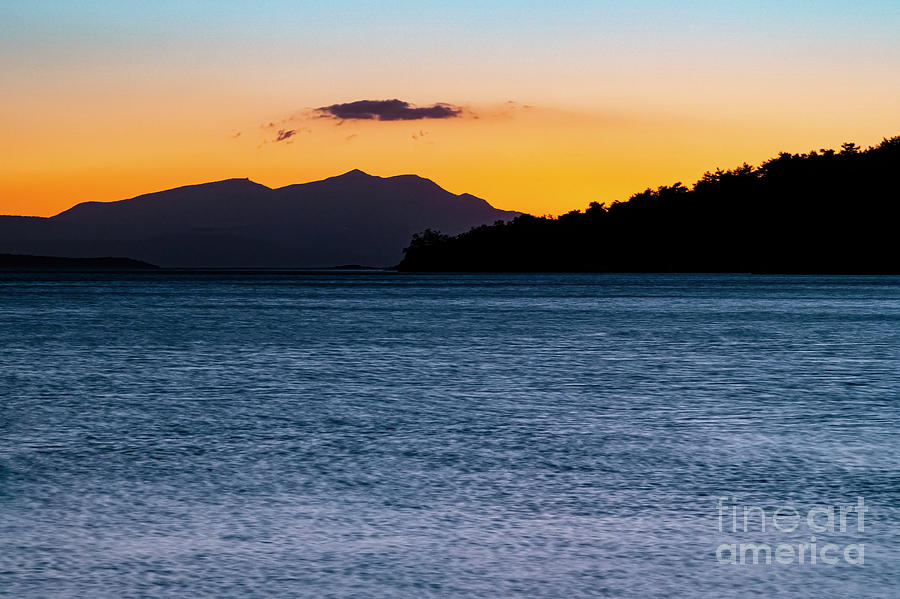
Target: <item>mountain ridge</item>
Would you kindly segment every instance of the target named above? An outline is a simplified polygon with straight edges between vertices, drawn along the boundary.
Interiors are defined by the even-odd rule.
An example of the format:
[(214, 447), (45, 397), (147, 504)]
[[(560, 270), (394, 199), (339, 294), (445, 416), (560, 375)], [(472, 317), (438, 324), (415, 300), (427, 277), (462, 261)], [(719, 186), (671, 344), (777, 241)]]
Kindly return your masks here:
[(513, 218), (520, 213), (495, 209), (487, 202), (470, 194), (452, 194), (431, 180), (415, 175), (377, 177), (356, 169), (323, 180), (271, 188), (243, 177), (176, 187), (111, 202), (82, 202), (52, 217), (0, 217), (0, 252), (73, 257), (120, 255), (164, 266), (189, 267), (325, 267), (343, 264), (386, 266), (400, 262), (403, 248), (413, 233), (426, 227), (461, 232), (479, 225)]
[(133, 259), (120, 257), (97, 257), (75, 258), (10, 254), (0, 253), (0, 270), (86, 270), (90, 271), (97, 270), (149, 270), (158, 269), (155, 265)]

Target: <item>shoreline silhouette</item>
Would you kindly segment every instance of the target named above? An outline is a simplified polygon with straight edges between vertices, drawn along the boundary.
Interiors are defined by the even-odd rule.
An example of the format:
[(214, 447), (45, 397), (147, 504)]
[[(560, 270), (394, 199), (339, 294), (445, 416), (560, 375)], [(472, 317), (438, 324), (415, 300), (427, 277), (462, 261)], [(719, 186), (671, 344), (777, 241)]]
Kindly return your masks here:
[(43, 256), (2, 253), (0, 257), (0, 271), (5, 270), (159, 270), (158, 266), (142, 261), (124, 257), (101, 257), (73, 258), (53, 256)]
[[(734, 169), (709, 171), (689, 188), (680, 182), (633, 194), (628, 200), (607, 205), (593, 202), (585, 209), (550, 218), (496, 209), (474, 195), (449, 193), (430, 180), (412, 175), (380, 178), (355, 170), (322, 181), (271, 189), (243, 178), (189, 186), (110, 203), (84, 202), (51, 218), (0, 216), (0, 269), (217, 269), (360, 270), (388, 268), (403, 272), (671, 272), (822, 274), (900, 274), (900, 263), (893, 238), (900, 215), (900, 139), (898, 135), (866, 149), (847, 142), (839, 150), (823, 149), (802, 154), (782, 153), (756, 167), (746, 163)], [(429, 223), (423, 232), (413, 234), (398, 264), (389, 266), (414, 223)]]
[(734, 169), (708, 172), (690, 188), (679, 182), (634, 194), (629, 200), (605, 205), (593, 202), (583, 211), (573, 211), (555, 218), (522, 215), (509, 222), (476, 227), (455, 237), (430, 228), (414, 236), (397, 268), (402, 271), (473, 272), (725, 272), (851, 274), (899, 274), (900, 266), (895, 237), (900, 214), (900, 135), (867, 150), (847, 142), (838, 150), (824, 149), (803, 154), (782, 153), (757, 167), (745, 164)]

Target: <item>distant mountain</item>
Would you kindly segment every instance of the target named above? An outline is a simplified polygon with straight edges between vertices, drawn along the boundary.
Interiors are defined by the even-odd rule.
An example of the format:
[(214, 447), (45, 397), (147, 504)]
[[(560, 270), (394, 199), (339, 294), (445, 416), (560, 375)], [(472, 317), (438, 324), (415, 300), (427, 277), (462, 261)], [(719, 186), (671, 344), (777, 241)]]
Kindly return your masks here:
[(154, 265), (144, 262), (127, 258), (115, 257), (71, 258), (10, 254), (0, 254), (0, 270), (35, 270), (39, 269), (58, 270), (144, 270), (159, 268)]
[(900, 274), (898, 235), (900, 224), (900, 135), (867, 150), (846, 142), (839, 151), (824, 149), (803, 154), (782, 153), (757, 167), (746, 164), (733, 170), (708, 172), (690, 188), (678, 183), (637, 193), (625, 202), (614, 202), (610, 207), (592, 203), (583, 211), (574, 211), (554, 219), (521, 215), (511, 222), (480, 227), (456, 236), (432, 229), (414, 236), (398, 269), (406, 271), (570, 271), (833, 273)]
[(403, 249), (414, 232), (431, 228), (458, 234), (475, 226), (513, 218), (520, 213), (494, 209), (485, 201), (469, 194), (454, 195), (427, 179), (412, 175), (381, 178), (355, 170), (320, 181), (272, 189), (246, 179), (235, 179), (178, 188), (115, 202), (84, 202), (51, 218), (0, 216), (0, 252), (77, 257), (120, 255), (169, 267), (325, 267), (343, 264), (386, 266), (399, 263)]

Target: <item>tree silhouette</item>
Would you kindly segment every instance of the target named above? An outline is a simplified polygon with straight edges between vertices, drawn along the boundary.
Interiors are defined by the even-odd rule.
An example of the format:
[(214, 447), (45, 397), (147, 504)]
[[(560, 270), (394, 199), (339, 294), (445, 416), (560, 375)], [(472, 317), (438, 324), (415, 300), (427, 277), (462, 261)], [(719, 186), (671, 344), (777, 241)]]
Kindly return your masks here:
[(804, 154), (782, 153), (756, 167), (745, 163), (735, 169), (708, 171), (690, 188), (681, 183), (645, 190), (608, 206), (592, 201), (584, 211), (573, 211), (555, 218), (522, 215), (510, 222), (478, 227), (453, 238), (430, 230), (413, 238), (398, 269), (416, 271), (530, 271), (799, 272), (900, 273), (900, 256), (895, 239), (900, 215), (900, 136), (883, 140), (878, 146), (862, 149), (854, 143), (843, 143), (840, 151), (822, 149)]

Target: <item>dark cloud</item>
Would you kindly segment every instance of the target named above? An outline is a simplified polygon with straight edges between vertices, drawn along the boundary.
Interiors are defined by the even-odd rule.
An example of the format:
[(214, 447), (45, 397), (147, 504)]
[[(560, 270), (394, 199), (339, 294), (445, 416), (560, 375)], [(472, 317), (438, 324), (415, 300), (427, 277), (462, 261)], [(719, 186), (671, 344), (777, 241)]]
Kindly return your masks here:
[(364, 120), (397, 121), (429, 119), (441, 119), (458, 117), (463, 113), (462, 108), (444, 103), (437, 103), (431, 106), (421, 107), (416, 107), (407, 102), (396, 99), (390, 100), (363, 100), (340, 104), (336, 104), (316, 109), (317, 113), (322, 117), (344, 120)]
[(278, 131), (276, 139), (273, 141), (278, 142), (288, 139), (296, 134), (298, 130), (290, 129), (292, 130), (280, 129)]

